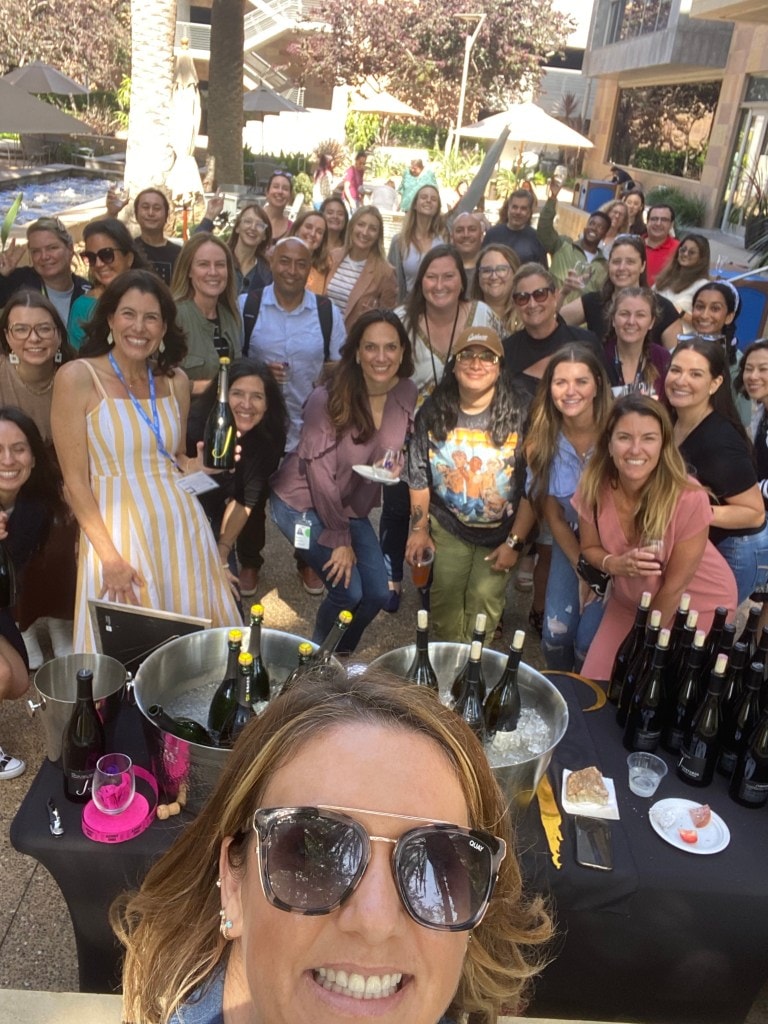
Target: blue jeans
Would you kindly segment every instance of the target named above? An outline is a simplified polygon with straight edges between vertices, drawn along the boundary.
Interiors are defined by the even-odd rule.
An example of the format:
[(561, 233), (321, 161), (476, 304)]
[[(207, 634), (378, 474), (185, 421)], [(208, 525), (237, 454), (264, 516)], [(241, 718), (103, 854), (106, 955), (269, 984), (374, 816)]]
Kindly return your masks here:
[(755, 590), (763, 589), (768, 578), (768, 523), (761, 532), (751, 535), (732, 535), (725, 538), (716, 545), (718, 550), (728, 563), (736, 580), (739, 604), (751, 595)]
[(557, 542), (552, 540), (552, 555), (545, 600), (545, 612), (541, 647), (548, 669), (556, 671), (579, 671), (603, 616), (604, 601), (595, 600), (586, 605), (582, 614), (579, 608), (579, 587), (578, 576)]
[(389, 580), (402, 583), (403, 575), (404, 555), (409, 532), (410, 506), (409, 490), (406, 482), (402, 481), (397, 484), (384, 487), (380, 520), (379, 537)]
[[(343, 609), (353, 613), (353, 621), (345, 632), (337, 649), (338, 653), (348, 653), (355, 650), (365, 629), (388, 602), (389, 598), (387, 575), (381, 550), (375, 531), (367, 518), (349, 520), (351, 542), (357, 561), (352, 570), (349, 586), (329, 584), (323, 565), (331, 558), (332, 548), (319, 544), (318, 539), (325, 526), (313, 508), (305, 514), (311, 525), (310, 549), (300, 551), (302, 560), (313, 568), (326, 582), (326, 593), (317, 614), (312, 640), (321, 644)], [(293, 546), (296, 525), (302, 518), (302, 513), (293, 509), (274, 494), (270, 498), (271, 515), (278, 528)]]

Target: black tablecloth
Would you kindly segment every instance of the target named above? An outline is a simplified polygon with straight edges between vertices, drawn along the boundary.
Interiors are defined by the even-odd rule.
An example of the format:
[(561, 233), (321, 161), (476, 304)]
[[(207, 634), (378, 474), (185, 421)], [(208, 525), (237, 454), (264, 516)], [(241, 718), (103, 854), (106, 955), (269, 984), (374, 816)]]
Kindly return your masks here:
[[(585, 713), (595, 696), (584, 684), (565, 676), (548, 674), (569, 704), (570, 726), (556, 751), (548, 774), (559, 805), (563, 768), (578, 769), (593, 764), (614, 780), (621, 819), (611, 823), (616, 870), (608, 873), (576, 865), (573, 817), (563, 813), (562, 870), (553, 868), (534, 802), (519, 829), (525, 875), (533, 885), (552, 894), (561, 931), (558, 956), (537, 983), (534, 1001), (528, 1012), (532, 1015), (689, 1024), (741, 1024), (768, 974), (768, 808), (748, 810), (728, 799), (726, 780), (718, 774), (710, 787), (692, 788), (676, 778), (674, 758), (659, 750), (670, 770), (652, 799), (637, 797), (628, 788), (626, 757), (613, 705)], [(718, 855), (697, 855), (671, 847), (652, 830), (647, 813), (656, 799), (679, 797), (707, 803), (724, 819), (731, 833), (731, 844)]]

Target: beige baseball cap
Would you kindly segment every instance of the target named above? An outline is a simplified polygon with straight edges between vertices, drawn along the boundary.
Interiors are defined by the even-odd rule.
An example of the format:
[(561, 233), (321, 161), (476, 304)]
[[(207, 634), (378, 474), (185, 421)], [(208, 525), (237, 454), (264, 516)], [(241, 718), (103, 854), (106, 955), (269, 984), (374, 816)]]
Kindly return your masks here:
[(457, 337), (452, 350), (452, 355), (455, 355), (467, 348), (473, 346), (485, 347), (499, 357), (504, 358), (504, 352), (500, 338), (497, 332), (491, 328), (482, 326), (465, 328)]

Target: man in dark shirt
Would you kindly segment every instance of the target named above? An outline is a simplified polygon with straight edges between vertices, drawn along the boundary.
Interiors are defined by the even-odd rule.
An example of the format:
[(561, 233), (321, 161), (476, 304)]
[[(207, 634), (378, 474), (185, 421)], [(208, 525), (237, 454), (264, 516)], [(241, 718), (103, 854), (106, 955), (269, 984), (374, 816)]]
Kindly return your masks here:
[(547, 255), (535, 231), (530, 225), (533, 214), (533, 195), (526, 190), (521, 189), (511, 193), (506, 199), (506, 223), (500, 223), (491, 228), (485, 235), (484, 246), (493, 243), (506, 245), (518, 254), (521, 263), (534, 262), (547, 266)]
[(14, 238), (0, 256), (0, 307), (4, 306), (10, 296), (20, 288), (28, 288), (40, 291), (54, 304), (63, 322), (67, 322), (72, 301), (90, 289), (90, 283), (84, 278), (72, 273), (71, 262), (74, 255), (73, 239), (62, 222), (56, 217), (42, 217), (30, 224), (27, 229), (27, 250), (32, 266), (17, 266), (25, 250), (16, 247)]
[[(165, 194), (157, 188), (147, 188), (138, 193), (134, 202), (134, 214), (140, 229), (140, 234), (136, 241), (139, 248), (144, 254), (152, 269), (166, 284), (170, 284), (175, 264), (181, 250), (181, 246), (164, 237), (164, 230), (170, 215), (170, 204)], [(110, 189), (107, 196), (107, 209), (111, 217), (116, 215), (126, 204), (128, 200), (122, 200), (117, 192)]]

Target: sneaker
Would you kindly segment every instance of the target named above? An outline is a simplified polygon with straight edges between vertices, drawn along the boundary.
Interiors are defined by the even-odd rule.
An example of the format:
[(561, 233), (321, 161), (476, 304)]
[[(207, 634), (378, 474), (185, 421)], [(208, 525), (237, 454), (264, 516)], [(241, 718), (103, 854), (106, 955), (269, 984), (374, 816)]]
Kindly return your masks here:
[(38, 638), (37, 625), (36, 621), (26, 630), (22, 632), (22, 638), (27, 652), (29, 669), (30, 672), (34, 672), (42, 666), (45, 660)]
[(251, 598), (257, 595), (259, 576), (257, 568), (241, 567), (239, 575), (240, 595), (244, 598)]
[(308, 565), (299, 566), (299, 575), (304, 589), (306, 593), (312, 596), (319, 596), (324, 593), (325, 587), (323, 579)]
[(5, 754), (2, 748), (0, 748), (0, 780), (12, 779), (23, 774), (26, 768), (26, 763), (22, 760)]

